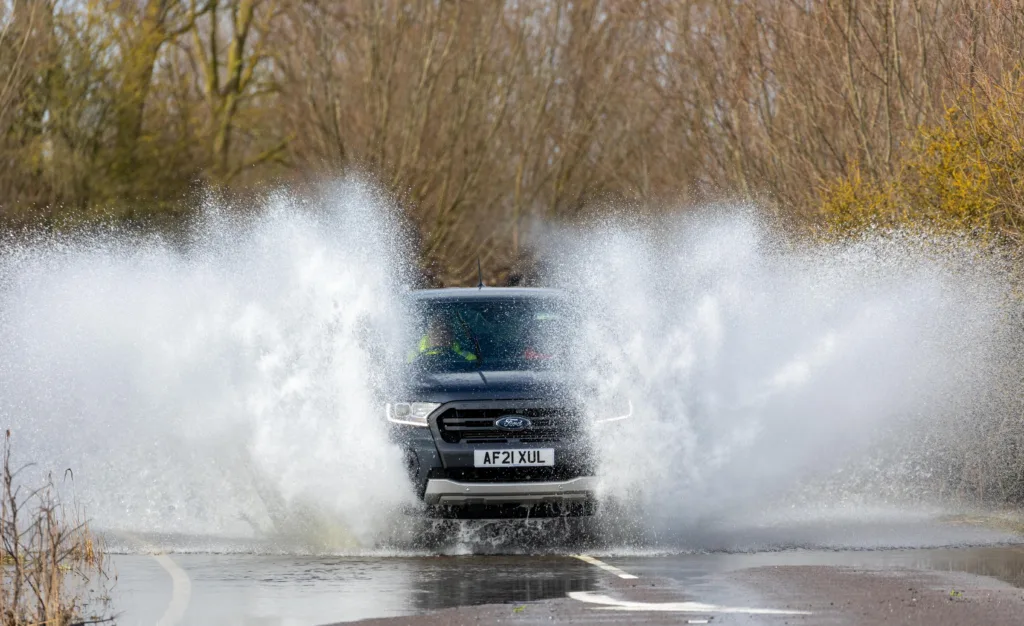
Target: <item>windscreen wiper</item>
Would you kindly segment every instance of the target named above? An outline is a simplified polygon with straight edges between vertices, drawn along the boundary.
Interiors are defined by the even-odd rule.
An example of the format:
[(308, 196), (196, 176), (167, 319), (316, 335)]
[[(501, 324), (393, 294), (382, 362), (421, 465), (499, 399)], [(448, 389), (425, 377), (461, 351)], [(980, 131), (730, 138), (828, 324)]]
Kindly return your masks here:
[(456, 313), (456, 316), (467, 335), (472, 341), (474, 345), (474, 353), (477, 358), (477, 364), (482, 363), (483, 359), (478, 339), (477, 338), (469, 326), (462, 317), (461, 313)]

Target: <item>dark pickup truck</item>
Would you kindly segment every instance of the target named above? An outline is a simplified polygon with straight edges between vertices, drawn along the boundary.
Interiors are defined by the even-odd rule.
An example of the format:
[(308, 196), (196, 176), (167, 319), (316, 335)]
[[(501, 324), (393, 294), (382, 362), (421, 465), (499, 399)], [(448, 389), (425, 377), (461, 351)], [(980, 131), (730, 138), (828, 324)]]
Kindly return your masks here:
[(597, 483), (592, 430), (595, 423), (628, 419), (633, 407), (627, 402), (595, 411), (571, 370), (571, 330), (576, 322), (562, 292), (537, 288), (456, 288), (414, 291), (408, 294), (413, 331), (405, 341), (397, 380), (384, 404), (391, 438), (403, 449), (409, 474), (416, 492), (433, 516), (489, 518), (593, 515)]

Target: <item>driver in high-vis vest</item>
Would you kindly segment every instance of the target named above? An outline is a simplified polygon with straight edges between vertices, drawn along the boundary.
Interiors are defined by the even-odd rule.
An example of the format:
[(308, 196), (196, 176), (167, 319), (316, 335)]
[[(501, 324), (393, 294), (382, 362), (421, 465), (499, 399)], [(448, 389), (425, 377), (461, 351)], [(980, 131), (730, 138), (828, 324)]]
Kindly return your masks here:
[(408, 358), (409, 363), (422, 356), (431, 356), (447, 354), (454, 354), (468, 361), (477, 361), (477, 356), (473, 351), (465, 350), (454, 338), (449, 326), (441, 316), (431, 318), (425, 333), (418, 342), (417, 350), (411, 351)]

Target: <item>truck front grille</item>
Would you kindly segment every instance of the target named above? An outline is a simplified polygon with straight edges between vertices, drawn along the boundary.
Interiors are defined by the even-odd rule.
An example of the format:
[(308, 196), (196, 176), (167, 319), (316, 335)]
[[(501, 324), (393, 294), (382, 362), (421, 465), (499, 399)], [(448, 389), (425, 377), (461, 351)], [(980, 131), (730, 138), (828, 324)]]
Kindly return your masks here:
[[(459, 409), (451, 408), (437, 418), (438, 429), (442, 440), (448, 443), (480, 443), (485, 444), (509, 442), (530, 443), (550, 443), (576, 437), (580, 434), (580, 420), (570, 410), (555, 408), (504, 409), (489, 408), (485, 409)], [(531, 427), (520, 431), (509, 431), (497, 428), (493, 423), (498, 419), (505, 416), (525, 417), (531, 421)]]

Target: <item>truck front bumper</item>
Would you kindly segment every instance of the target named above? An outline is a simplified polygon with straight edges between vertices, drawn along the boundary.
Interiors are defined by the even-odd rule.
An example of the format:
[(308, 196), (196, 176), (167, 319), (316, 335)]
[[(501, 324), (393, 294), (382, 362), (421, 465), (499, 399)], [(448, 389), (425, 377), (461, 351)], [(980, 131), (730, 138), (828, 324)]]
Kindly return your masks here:
[(516, 504), (529, 505), (547, 503), (581, 503), (593, 500), (597, 487), (597, 477), (586, 476), (559, 481), (533, 482), (497, 482), (493, 483), (473, 482), (461, 482), (448, 479), (428, 479), (424, 495), (424, 503), (433, 506), (456, 506), (507, 504)]

